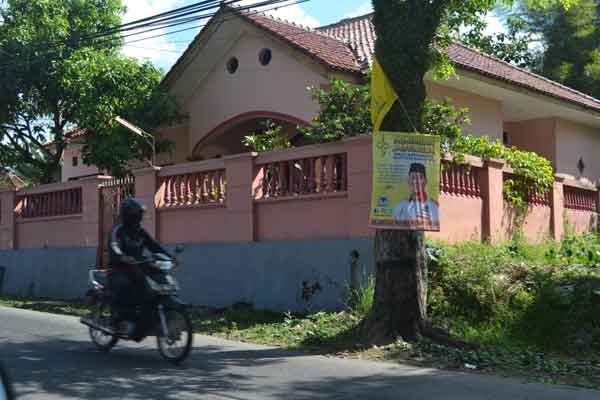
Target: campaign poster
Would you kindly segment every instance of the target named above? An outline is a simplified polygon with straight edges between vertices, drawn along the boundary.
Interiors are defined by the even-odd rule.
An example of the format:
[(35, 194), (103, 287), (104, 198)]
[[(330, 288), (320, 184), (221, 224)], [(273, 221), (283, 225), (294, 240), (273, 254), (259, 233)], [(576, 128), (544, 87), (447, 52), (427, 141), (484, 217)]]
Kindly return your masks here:
[(440, 187), (440, 136), (410, 133), (386, 132), (382, 131), (375, 134), (373, 138), (373, 179), (372, 202), (370, 220), (370, 226), (379, 229), (394, 229), (424, 231), (440, 231), (439, 197)]

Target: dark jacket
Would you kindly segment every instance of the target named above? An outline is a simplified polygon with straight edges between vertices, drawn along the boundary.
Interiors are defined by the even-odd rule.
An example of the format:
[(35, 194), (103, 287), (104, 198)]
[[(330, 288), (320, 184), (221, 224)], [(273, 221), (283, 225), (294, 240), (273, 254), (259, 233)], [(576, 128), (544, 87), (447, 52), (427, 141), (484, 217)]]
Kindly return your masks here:
[(132, 257), (139, 261), (143, 261), (143, 254), (146, 249), (152, 253), (160, 253), (170, 256), (170, 254), (141, 227), (129, 229), (120, 224), (114, 227), (111, 233), (108, 244), (110, 259), (109, 264), (114, 267), (124, 266), (123, 259), (124, 256)]

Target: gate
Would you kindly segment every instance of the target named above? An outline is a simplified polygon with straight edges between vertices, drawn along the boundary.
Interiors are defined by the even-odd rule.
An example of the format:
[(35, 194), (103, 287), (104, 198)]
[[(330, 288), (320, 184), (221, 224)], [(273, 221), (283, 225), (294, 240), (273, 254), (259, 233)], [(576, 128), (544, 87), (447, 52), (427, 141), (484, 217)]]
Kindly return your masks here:
[(98, 248), (97, 261), (97, 266), (104, 266), (108, 261), (108, 238), (114, 225), (119, 222), (119, 211), (122, 200), (135, 196), (135, 177), (130, 174), (122, 178), (114, 178), (103, 183), (100, 187), (100, 202), (99, 206), (100, 212), (100, 219), (99, 223), (100, 231), (100, 243)]

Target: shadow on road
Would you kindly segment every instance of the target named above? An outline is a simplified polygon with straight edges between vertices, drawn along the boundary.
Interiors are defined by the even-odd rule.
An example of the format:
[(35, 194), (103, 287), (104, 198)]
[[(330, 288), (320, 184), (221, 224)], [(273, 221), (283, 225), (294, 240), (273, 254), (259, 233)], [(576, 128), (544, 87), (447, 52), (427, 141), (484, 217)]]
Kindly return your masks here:
[(247, 376), (231, 372), (235, 367), (248, 368), (280, 363), (283, 357), (290, 357), (290, 354), (277, 349), (253, 350), (234, 350), (213, 346), (195, 348), (190, 358), (181, 366), (175, 366), (164, 361), (152, 346), (151, 338), (147, 340), (144, 347), (118, 347), (109, 353), (98, 352), (90, 342), (54, 339), (26, 343), (0, 342), (0, 353), (10, 370), (20, 396), (43, 392), (53, 395), (75, 398), (120, 398), (125, 396), (132, 399), (180, 399), (180, 391), (202, 395), (232, 390), (245, 392), (256, 390)]
[(19, 396), (40, 398), (115, 399), (260, 399), (264, 398), (301, 400), (316, 399), (461, 399), (519, 399), (542, 398), (547, 400), (562, 399), (597, 399), (598, 392), (538, 385), (518, 385), (489, 377), (430, 370), (420, 370), (354, 361), (342, 363), (338, 360), (323, 358), (303, 358), (306, 354), (271, 348), (245, 348), (215, 345), (195, 348), (190, 359), (180, 367), (170, 365), (161, 358), (150, 339), (142, 346), (119, 346), (110, 353), (99, 353), (91, 343), (84, 340), (29, 334), (26, 342), (16, 342), (14, 338), (0, 341), (0, 355), (10, 369)]

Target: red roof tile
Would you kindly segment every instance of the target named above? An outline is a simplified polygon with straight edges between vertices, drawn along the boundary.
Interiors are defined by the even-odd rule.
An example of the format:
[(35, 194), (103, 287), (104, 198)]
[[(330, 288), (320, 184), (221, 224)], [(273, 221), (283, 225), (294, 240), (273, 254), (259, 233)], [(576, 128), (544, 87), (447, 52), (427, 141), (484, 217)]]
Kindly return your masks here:
[[(313, 30), (308, 28), (253, 12), (241, 12), (229, 7), (223, 7), (219, 13), (233, 11), (250, 23), (271, 33), (292, 46), (331, 68), (336, 70), (353, 73), (361, 73), (372, 62), (376, 37), (371, 14), (343, 20), (337, 23), (317, 28)], [(600, 111), (600, 100), (594, 98), (560, 84), (459, 44), (453, 44), (446, 50), (459, 69), (472, 71), (482, 75), (565, 101), (573, 103), (595, 111)], [(199, 42), (201, 31), (164, 79), (163, 84), (172, 79), (175, 71), (186, 57), (191, 55), (193, 47)]]
[(357, 60), (349, 46), (344, 41), (310, 29), (308, 28), (253, 12), (241, 12), (240, 15), (248, 21), (257, 26), (270, 32), (286, 42), (320, 61), (325, 63), (332, 68), (337, 70), (358, 73), (362, 71), (361, 65)]
[[(577, 104), (596, 111), (600, 111), (600, 100), (594, 98), (570, 88), (495, 58), (469, 48), (461, 44), (454, 43), (447, 50), (450, 57), (456, 64), (460, 68), (471, 71), (556, 98)], [(344, 20), (337, 23), (319, 28), (317, 30), (340, 39), (349, 41), (354, 53), (363, 60), (371, 63), (374, 50), (376, 36), (372, 20), (372, 14)]]

